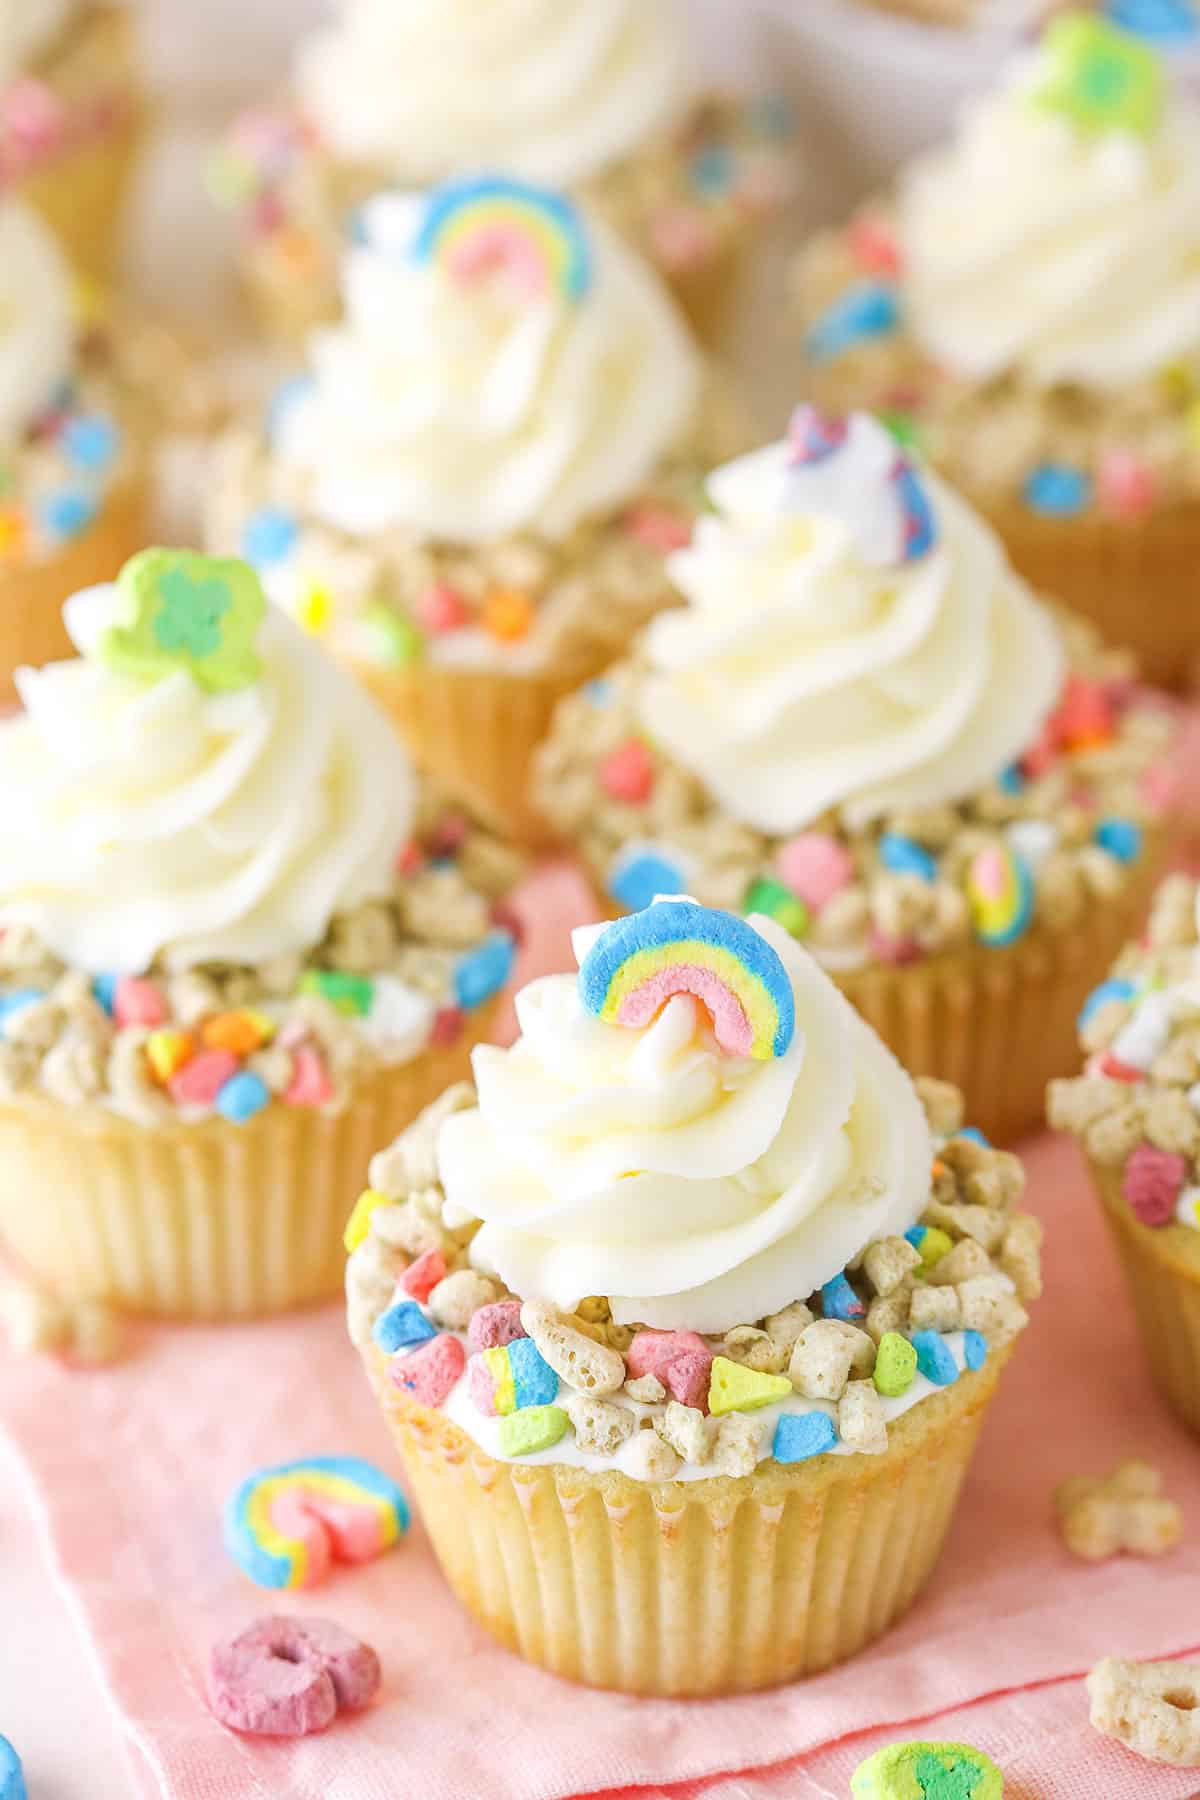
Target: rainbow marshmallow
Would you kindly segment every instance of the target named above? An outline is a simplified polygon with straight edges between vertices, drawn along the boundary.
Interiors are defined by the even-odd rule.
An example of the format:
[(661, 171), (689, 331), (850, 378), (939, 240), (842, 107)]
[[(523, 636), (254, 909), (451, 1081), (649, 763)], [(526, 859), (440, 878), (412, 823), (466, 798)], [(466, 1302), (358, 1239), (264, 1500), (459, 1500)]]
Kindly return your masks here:
[(442, 268), (455, 281), (469, 283), (499, 268), (510, 273), (523, 292), (536, 299), (555, 294), (574, 304), (584, 299), (592, 283), (592, 255), (585, 226), (575, 206), (561, 194), (502, 176), (480, 175), (447, 183), (430, 194), (411, 249), (415, 260)]
[(557, 1375), (541, 1355), (531, 1337), (520, 1337), (505, 1345), (486, 1349), (472, 1358), (469, 1367), (469, 1391), (476, 1406), (485, 1416), (504, 1416), (529, 1407), (547, 1405), (556, 1399), (559, 1385)]
[(1032, 879), (1022, 859), (1006, 846), (996, 845), (982, 850), (972, 859), (965, 877), (965, 890), (976, 934), (983, 944), (996, 947), (1011, 943), (1023, 934), (1031, 920), (1034, 896)]
[(606, 928), (595, 941), (580, 967), (579, 986), (584, 1008), (606, 1021), (635, 1028), (647, 1025), (675, 994), (693, 994), (709, 1010), (718, 1044), (727, 1054), (764, 1060), (784, 1055), (792, 1040), (795, 1025), (792, 986), (777, 952), (751, 925), (733, 915), (679, 899), (665, 899)]
[(245, 1480), (227, 1500), (223, 1517), (225, 1546), (237, 1564), (259, 1586), (273, 1589), (311, 1587), (323, 1579), (333, 1560), (362, 1564), (389, 1549), (409, 1527), (409, 1508), (398, 1486), (372, 1464), (356, 1458), (320, 1457), (261, 1470)]

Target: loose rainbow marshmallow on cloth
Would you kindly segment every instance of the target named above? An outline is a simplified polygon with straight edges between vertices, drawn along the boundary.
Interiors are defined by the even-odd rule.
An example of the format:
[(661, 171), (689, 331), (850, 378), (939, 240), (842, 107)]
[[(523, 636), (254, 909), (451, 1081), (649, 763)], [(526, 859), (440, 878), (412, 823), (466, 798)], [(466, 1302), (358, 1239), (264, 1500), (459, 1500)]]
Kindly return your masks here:
[(575, 206), (562, 194), (502, 176), (486, 174), (445, 183), (429, 195), (411, 250), (415, 260), (440, 266), (454, 281), (468, 283), (498, 271), (506, 273), (522, 295), (532, 300), (556, 295), (569, 302), (578, 302), (587, 294), (592, 280), (591, 250), (585, 226)]
[(369, 1462), (357, 1458), (318, 1457), (261, 1470), (243, 1481), (227, 1501), (224, 1511), (224, 1544), (240, 1568), (259, 1586), (270, 1588), (311, 1587), (323, 1579), (333, 1560), (362, 1564), (389, 1549), (409, 1526), (409, 1508), (401, 1491), (391, 1479)]
[(786, 1054), (795, 1026), (792, 986), (778, 954), (752, 926), (732, 914), (706, 908), (687, 898), (666, 898), (603, 929), (579, 968), (579, 991), (586, 1010), (606, 1021), (636, 1028), (648, 1024), (675, 994), (691, 994), (709, 1010), (718, 1046), (728, 1054), (765, 1060)]

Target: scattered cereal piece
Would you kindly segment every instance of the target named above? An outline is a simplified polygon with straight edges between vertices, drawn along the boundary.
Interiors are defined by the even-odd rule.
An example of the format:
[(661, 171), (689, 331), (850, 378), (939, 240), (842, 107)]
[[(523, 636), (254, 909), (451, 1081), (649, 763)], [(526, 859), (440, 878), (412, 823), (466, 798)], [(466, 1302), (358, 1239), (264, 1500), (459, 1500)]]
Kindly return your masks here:
[(1000, 1769), (988, 1756), (966, 1744), (943, 1742), (912, 1742), (885, 1747), (860, 1764), (851, 1778), (851, 1792), (855, 1800), (1003, 1800), (1004, 1782)]
[(908, 1391), (916, 1374), (918, 1361), (917, 1351), (908, 1339), (893, 1331), (885, 1334), (879, 1343), (873, 1379), (880, 1394), (887, 1397), (899, 1397)]
[(1183, 1528), (1179, 1507), (1161, 1495), (1161, 1475), (1153, 1467), (1137, 1460), (1127, 1460), (1106, 1477), (1075, 1476), (1060, 1484), (1053, 1497), (1064, 1542), (1072, 1554), (1089, 1561), (1105, 1560), (1123, 1552), (1147, 1556), (1161, 1555), (1178, 1545)]
[(940, 1333), (929, 1330), (915, 1332), (911, 1340), (920, 1373), (937, 1386), (948, 1386), (958, 1379), (959, 1372), (958, 1365), (947, 1343)]
[(752, 1473), (761, 1457), (763, 1432), (761, 1423), (751, 1415), (732, 1413), (718, 1421), (710, 1459), (715, 1470), (722, 1474), (738, 1477)]
[(422, 1343), (436, 1336), (436, 1328), (426, 1317), (420, 1306), (410, 1299), (392, 1305), (376, 1319), (372, 1333), (375, 1343), (388, 1354)]
[(1200, 1767), (1200, 1663), (1163, 1661), (1140, 1664), (1109, 1657), (1097, 1665), (1087, 1676), (1091, 1723), (1098, 1732), (1115, 1739), (1147, 1760), (1188, 1768)]
[(961, 1303), (956, 1288), (924, 1284), (914, 1288), (910, 1296), (909, 1323), (914, 1330), (933, 1330), (944, 1333), (961, 1328), (962, 1320)]
[(805, 1398), (839, 1400), (849, 1379), (854, 1352), (852, 1343), (840, 1327), (842, 1321), (826, 1319), (816, 1321), (805, 1329), (795, 1346), (790, 1360), (788, 1373), (791, 1385)]
[(752, 1410), (792, 1395), (792, 1382), (786, 1376), (765, 1374), (747, 1368), (718, 1355), (713, 1359), (708, 1400), (709, 1411), (716, 1417), (730, 1412)]
[(521, 1308), (521, 1323), (548, 1364), (565, 1383), (575, 1390), (596, 1395), (614, 1393), (621, 1388), (626, 1378), (626, 1363), (620, 1352), (596, 1342), (562, 1320), (552, 1306), (540, 1301), (526, 1301)]
[(624, 1391), (629, 1397), (642, 1404), (652, 1405), (660, 1403), (666, 1398), (667, 1389), (655, 1375), (648, 1373), (639, 1377), (628, 1379), (624, 1384)]
[(668, 1404), (664, 1413), (653, 1420), (654, 1428), (666, 1443), (687, 1463), (702, 1465), (708, 1461), (716, 1427), (714, 1422), (697, 1409), (672, 1400)]
[(515, 1299), (492, 1302), (481, 1307), (473, 1314), (468, 1327), (468, 1339), (473, 1349), (479, 1351), (502, 1347), (525, 1335), (524, 1327), (521, 1322), (521, 1302)]
[(442, 1333), (414, 1350), (393, 1360), (389, 1368), (390, 1379), (398, 1387), (410, 1393), (417, 1402), (425, 1407), (436, 1408), (442, 1405), (464, 1372), (466, 1361), (465, 1351), (457, 1337)]
[(413, 1299), (420, 1302), (427, 1301), (432, 1291), (446, 1276), (445, 1256), (441, 1248), (435, 1247), (422, 1252), (402, 1273), (399, 1280), (399, 1287)]
[(680, 1466), (680, 1459), (675, 1450), (653, 1429), (639, 1429), (623, 1444), (617, 1455), (617, 1465), (634, 1479), (652, 1481), (663, 1481), (671, 1479), (676, 1475)]
[(219, 1641), (210, 1654), (208, 1702), (217, 1720), (236, 1731), (279, 1737), (297, 1737), (324, 1730), (340, 1712), (358, 1712), (368, 1705), (379, 1689), (382, 1674), (376, 1651), (331, 1621), (289, 1617), (264, 1618), (232, 1638)]
[(833, 1448), (837, 1441), (837, 1431), (832, 1419), (824, 1412), (813, 1411), (805, 1413), (784, 1413), (778, 1418), (772, 1444), (772, 1456), (780, 1463), (795, 1463), (819, 1455)]
[(922, 1264), (923, 1258), (919, 1250), (903, 1237), (880, 1239), (868, 1246), (863, 1259), (863, 1268), (876, 1293), (885, 1297), (896, 1289), (907, 1274)]
[(571, 1394), (563, 1401), (564, 1409), (570, 1418), (578, 1448), (586, 1454), (613, 1457), (637, 1427), (637, 1416), (632, 1409), (587, 1395)]
[(840, 1439), (855, 1451), (870, 1455), (881, 1454), (887, 1449), (887, 1430), (880, 1394), (871, 1380), (855, 1380), (848, 1384), (839, 1402), (837, 1426)]
[(471, 1269), (462, 1269), (448, 1275), (434, 1287), (429, 1296), (428, 1306), (436, 1322), (445, 1329), (456, 1331), (467, 1331), (474, 1312), (497, 1299), (497, 1285), (491, 1278)]

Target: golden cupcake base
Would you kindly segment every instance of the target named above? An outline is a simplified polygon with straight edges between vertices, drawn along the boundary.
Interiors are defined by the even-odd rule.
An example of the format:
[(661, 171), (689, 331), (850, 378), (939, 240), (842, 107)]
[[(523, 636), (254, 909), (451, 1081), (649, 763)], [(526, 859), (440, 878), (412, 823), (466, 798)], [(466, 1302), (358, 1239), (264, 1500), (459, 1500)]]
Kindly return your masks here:
[(65, 599), (88, 586), (115, 579), (123, 564), (147, 543), (149, 512), (149, 485), (139, 477), (118, 487), (107, 497), (95, 521), (53, 556), (40, 562), (12, 564), (0, 570), (0, 705), (11, 704), (16, 697), (13, 676), (20, 665), (36, 666), (77, 655), (60, 614)]
[(392, 718), (418, 766), (435, 779), (447, 794), (493, 830), (528, 845), (546, 841), (551, 834), (529, 799), (533, 752), (547, 734), (556, 703), (588, 677), (576, 667), (568, 674), (448, 669), (425, 661), (397, 671), (353, 660), (352, 671)]
[(1154, 1230), (1139, 1223), (1123, 1196), (1121, 1171), (1091, 1163), (1090, 1171), (1127, 1284), (1155, 1385), (1178, 1417), (1194, 1432), (1200, 1433), (1200, 1233), (1180, 1224)]
[(1036, 926), (1010, 945), (993, 948), (976, 943), (905, 966), (873, 966), (832, 975), (838, 985), (912, 1076), (929, 1075), (951, 1082), (963, 1091), (966, 1121), (997, 1143), (1008, 1143), (1043, 1126), (1046, 1088), (1051, 1079), (1072, 1073), (1078, 1066), (1077, 1018), (1089, 992), (1103, 979), (1121, 948), (1137, 933), (1164, 862), (1163, 833), (1147, 833), (1145, 848), (1124, 889), (1115, 898), (1094, 903), (1084, 917), (1062, 931)]
[(463, 1606), (500, 1642), (533, 1663), (570, 1680), (645, 1696), (704, 1697), (768, 1687), (820, 1671), (865, 1649), (907, 1610), (933, 1574), (986, 1410), (1008, 1352), (992, 1353), (983, 1369), (928, 1397), (889, 1426), (889, 1447), (882, 1456), (827, 1456), (789, 1467), (767, 1460), (750, 1476), (645, 1485), (612, 1470), (594, 1473), (561, 1464), (506, 1464), (492, 1459), (441, 1413), (418, 1406), (390, 1383), (382, 1353), (369, 1345), (364, 1358), (444, 1574)]
[(1200, 672), (1200, 502), (1129, 521), (1102, 517), (1045, 518), (1015, 505), (1000, 507), (974, 499), (1001, 536), (1016, 568), (1033, 586), (1089, 618), (1110, 644), (1135, 651), (1141, 677), (1155, 686), (1178, 687), (1192, 683)]
[(469, 1048), (487, 1032), (491, 1008), (473, 1014), (474, 1028), (452, 1046), (432, 1048), (411, 1063), (379, 1071), (357, 1086), (347, 1107), (335, 1114), (276, 1102), (242, 1125), (218, 1117), (157, 1127), (136, 1124), (98, 1106), (70, 1108), (37, 1098), (0, 1105), (0, 1241), (63, 1300), (101, 1299), (132, 1311), (179, 1319), (246, 1318), (332, 1298), (342, 1290), (345, 1262), (343, 1230), (373, 1153), (389, 1142), (450, 1084), (469, 1075)]

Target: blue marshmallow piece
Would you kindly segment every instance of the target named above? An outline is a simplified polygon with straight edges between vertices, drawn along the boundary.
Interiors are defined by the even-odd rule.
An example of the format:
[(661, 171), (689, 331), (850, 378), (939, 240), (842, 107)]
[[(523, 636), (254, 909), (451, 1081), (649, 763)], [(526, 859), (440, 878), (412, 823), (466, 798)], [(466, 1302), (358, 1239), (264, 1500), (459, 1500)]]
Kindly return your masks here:
[(937, 873), (936, 861), (929, 852), (913, 840), (896, 833), (886, 832), (880, 838), (878, 848), (882, 865), (893, 873), (914, 875), (931, 884), (935, 881)]
[(1115, 816), (1109, 816), (1102, 819), (1095, 828), (1094, 837), (1096, 843), (1124, 865), (1135, 861), (1140, 853), (1142, 845), (1142, 830), (1135, 821)]
[(1191, 0), (1107, 0), (1106, 14), (1113, 24), (1162, 47), (1168, 48), (1181, 45), (1200, 37), (1200, 12), (1195, 9)]
[(0, 1800), (27, 1800), (27, 1792), (21, 1761), (14, 1748), (7, 1738), (0, 1736)]
[(1081, 1030), (1101, 1007), (1114, 1000), (1122, 1001), (1131, 1000), (1135, 992), (1134, 984), (1126, 979), (1112, 978), (1099, 984), (1088, 996), (1078, 1016), (1077, 1025)]
[(918, 1371), (936, 1386), (948, 1386), (958, 1379), (959, 1371), (957, 1363), (944, 1337), (936, 1330), (928, 1329), (915, 1332), (910, 1339), (916, 1352)]
[(458, 959), (454, 973), (454, 990), (457, 1004), (465, 1010), (474, 1009), (490, 998), (504, 986), (512, 972), (516, 952), (512, 935), (505, 930), (496, 930), (471, 950)]
[(1042, 463), (1032, 470), (1024, 483), (1023, 496), (1030, 510), (1045, 515), (1062, 517), (1075, 515), (1086, 509), (1091, 497), (1091, 481), (1084, 471), (1065, 464)]
[(233, 1123), (245, 1123), (268, 1105), (271, 1097), (267, 1086), (254, 1071), (243, 1069), (234, 1074), (222, 1085), (217, 1094), (215, 1104), (217, 1111)]
[(45, 998), (44, 990), (29, 987), (12, 990), (0, 994), (0, 1037), (7, 1035), (7, 1028), (9, 1021), (26, 1008)]
[(972, 1371), (980, 1369), (986, 1361), (988, 1353), (987, 1342), (978, 1330), (969, 1329), (964, 1332), (964, 1358), (967, 1368)]
[(119, 433), (114, 421), (102, 414), (76, 416), (67, 423), (63, 433), (63, 445), (71, 461), (81, 468), (99, 471), (107, 467), (115, 458), (119, 445)]
[(808, 332), (805, 346), (808, 356), (815, 362), (831, 362), (856, 343), (887, 335), (895, 330), (899, 322), (899, 308), (894, 290), (883, 282), (863, 281), (850, 288), (819, 317)]
[(295, 516), (281, 508), (266, 506), (254, 513), (245, 524), (242, 536), (242, 551), (247, 560), (258, 566), (281, 561), (288, 555), (297, 539), (299, 529)]
[(831, 1450), (837, 1444), (837, 1432), (833, 1421), (825, 1412), (813, 1411), (805, 1413), (785, 1413), (779, 1417), (773, 1440), (772, 1453), (776, 1461), (787, 1464), (803, 1461)]
[(507, 1347), (508, 1359), (514, 1387), (514, 1410), (553, 1403), (557, 1396), (559, 1385), (558, 1376), (541, 1355), (533, 1339), (528, 1337), (512, 1340)]
[(967, 1139), (976, 1143), (985, 1148), (990, 1147), (990, 1142), (981, 1129), (975, 1126), (964, 1126), (955, 1135), (960, 1138)]
[(852, 1322), (865, 1317), (866, 1308), (843, 1272), (821, 1287), (821, 1305), (824, 1318)]
[(394, 1304), (376, 1319), (372, 1332), (373, 1339), (385, 1353), (391, 1354), (403, 1348), (419, 1344), (437, 1335), (437, 1329), (426, 1317), (420, 1306), (415, 1301), (406, 1300)]
[(52, 538), (68, 540), (80, 535), (95, 517), (98, 509), (97, 502), (91, 495), (76, 490), (66, 489), (46, 497), (39, 506), (39, 515), (44, 529)]
[(609, 873), (608, 886), (611, 896), (630, 912), (640, 912), (651, 906), (658, 895), (676, 894), (685, 891), (687, 885), (684, 869), (656, 851), (643, 849), (625, 853), (617, 859)]

